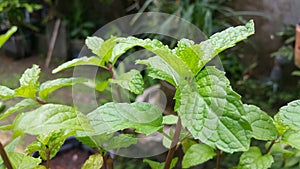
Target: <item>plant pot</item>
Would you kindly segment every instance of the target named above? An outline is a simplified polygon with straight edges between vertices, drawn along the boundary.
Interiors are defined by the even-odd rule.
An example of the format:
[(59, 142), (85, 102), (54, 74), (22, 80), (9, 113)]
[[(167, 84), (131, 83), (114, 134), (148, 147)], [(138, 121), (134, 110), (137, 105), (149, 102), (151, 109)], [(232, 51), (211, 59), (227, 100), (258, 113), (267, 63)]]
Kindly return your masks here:
[(85, 44), (85, 41), (82, 39), (71, 39), (69, 45), (69, 54), (70, 52), (69, 56), (71, 56), (67, 59), (73, 59), (78, 57), (80, 52), (82, 48)]
[(33, 46), (35, 46), (34, 50), (34, 54), (35, 53), (39, 55), (46, 56), (48, 49), (49, 44), (48, 46), (48, 44), (46, 35), (41, 33), (38, 33), (34, 34), (34, 37)]
[[(15, 59), (25, 58), (26, 57), (30, 56), (32, 47), (32, 42), (31, 40), (33, 35), (32, 31), (26, 30), (24, 31), (19, 31), (17, 32), (9, 38), (7, 42), (2, 46), (2, 49), (7, 56), (12, 57)], [(3, 30), (6, 31), (8, 30)]]

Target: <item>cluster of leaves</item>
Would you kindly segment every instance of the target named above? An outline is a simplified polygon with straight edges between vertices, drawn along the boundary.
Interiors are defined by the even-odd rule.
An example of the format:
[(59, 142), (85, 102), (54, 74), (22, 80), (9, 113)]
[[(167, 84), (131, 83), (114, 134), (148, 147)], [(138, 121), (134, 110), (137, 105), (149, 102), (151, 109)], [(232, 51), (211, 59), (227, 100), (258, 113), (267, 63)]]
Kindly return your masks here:
[(3, 15), (0, 18), (0, 19), (2, 23), (8, 20), (10, 25), (15, 25), (21, 28), (23, 26), (29, 28), (33, 30), (37, 30), (38, 29), (34, 26), (25, 21), (25, 15), (24, 10), (25, 10), (30, 13), (34, 11), (34, 10), (41, 9), (42, 7), (42, 5), (33, 3), (26, 2), (18, 0), (4, 0), (0, 1), (0, 11)]
[[(166, 147), (170, 148), (170, 152), (176, 150), (175, 146), (181, 144), (185, 154), (181, 164), (183, 168), (188, 168), (205, 162), (215, 157), (220, 152), (232, 153), (237, 152), (244, 152), (235, 168), (242, 169), (251, 168), (269, 168), (274, 161), (272, 153), (293, 154), (293, 152), (285, 149), (289, 146), (299, 149), (299, 133), (300, 123), (297, 111), (300, 107), (300, 101), (295, 101), (282, 108), (274, 119), (255, 106), (243, 104), (240, 97), (231, 87), (229, 82), (224, 73), (213, 66), (204, 66), (222, 51), (233, 46), (238, 42), (245, 39), (254, 33), (254, 21), (249, 21), (246, 25), (227, 29), (212, 36), (207, 40), (197, 44), (187, 39), (180, 40), (175, 48), (171, 49), (157, 40), (146, 39), (113, 37), (105, 41), (98, 37), (89, 37), (86, 41), (87, 47), (96, 55), (89, 57), (81, 57), (65, 63), (54, 69), (53, 74), (71, 67), (82, 65), (92, 65), (101, 67), (108, 70), (111, 74), (111, 78), (107, 79), (107, 87), (109, 83), (115, 84), (136, 94), (141, 94), (143, 90), (143, 78), (138, 70), (131, 70), (122, 74), (115, 74), (114, 67), (119, 57), (131, 48), (138, 46), (152, 52), (155, 56), (142, 60), (136, 60), (137, 64), (147, 65), (150, 77), (168, 82), (177, 88), (175, 98), (176, 104), (174, 108), (178, 115), (163, 115), (159, 108), (149, 103), (138, 102), (128, 103), (110, 102), (100, 106), (86, 115), (82, 114), (76, 108), (64, 105), (48, 103), (47, 97), (58, 88), (86, 82), (85, 78), (65, 78), (52, 80), (39, 84), (40, 69), (35, 65), (31, 68), (26, 70), (20, 79), (20, 87), (14, 90), (0, 85), (0, 98), (5, 100), (17, 97), (24, 98), (20, 102), (6, 110), (0, 117), (1, 120), (16, 112), (23, 112), (18, 114), (12, 124), (1, 126), (0, 130), (13, 130), (16, 139), (4, 148), (14, 168), (44, 168), (40, 165), (41, 159), (48, 161), (54, 157), (67, 137), (73, 135), (86, 145), (97, 148), (99, 152), (89, 158), (82, 168), (100, 168), (106, 159), (108, 150), (124, 148), (137, 143), (137, 134), (116, 133), (125, 129), (132, 129), (140, 135), (149, 135), (156, 132), (164, 133), (165, 137), (163, 142)], [(26, 147), (25, 154), (14, 152), (14, 148), (19, 140), (25, 133), (37, 136), (35, 141)], [(144, 159), (152, 168), (173, 168), (178, 161), (178, 157), (168, 156), (165, 163), (161, 163)], [(267, 150), (263, 155), (259, 147), (250, 147), (251, 138), (267, 141)], [(172, 125), (177, 124), (176, 130), (167, 134), (163, 131), (164, 125)], [(34, 158), (30, 156), (33, 151), (39, 151), (40, 158)], [(26, 111), (29, 107), (34, 110)], [(6, 162), (0, 160), (0, 164)]]

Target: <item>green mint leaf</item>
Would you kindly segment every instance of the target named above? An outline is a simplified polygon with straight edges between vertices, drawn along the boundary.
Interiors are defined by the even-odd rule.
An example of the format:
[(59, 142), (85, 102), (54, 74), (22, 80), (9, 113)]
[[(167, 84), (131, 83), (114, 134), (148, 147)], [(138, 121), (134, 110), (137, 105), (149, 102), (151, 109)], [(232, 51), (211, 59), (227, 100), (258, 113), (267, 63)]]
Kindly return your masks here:
[(197, 77), (197, 82), (186, 82), (181, 84), (177, 89), (175, 96), (176, 101), (175, 108), (181, 118), (183, 126), (186, 127), (195, 138), (212, 147), (216, 147), (223, 151), (231, 153), (237, 151), (243, 151), (248, 150), (250, 142), (251, 133), (252, 133), (250, 124), (244, 119), (245, 111), (243, 105), (240, 100), (240, 96), (234, 92), (231, 88), (228, 80), (225, 76), (224, 72), (222, 72), (213, 67), (208, 66), (202, 71), (201, 71)]
[(203, 144), (194, 144), (187, 150), (183, 158), (182, 165), (183, 168), (189, 168), (196, 165), (201, 164), (213, 158), (216, 154), (214, 151), (215, 150), (207, 145)]
[[(227, 29), (221, 32), (217, 33), (213, 35), (207, 40), (203, 42), (202, 42), (198, 45), (193, 46), (192, 48), (195, 49), (195, 52), (201, 55), (203, 55), (202, 56), (199, 63), (198, 64), (200, 69), (209, 61), (213, 58), (218, 54), (226, 49), (230, 48), (236, 45), (236, 43), (246, 39), (249, 36), (254, 34), (255, 33), (253, 20), (251, 20), (244, 26), (239, 26), (227, 28)], [(201, 49), (196, 49), (198, 47)]]
[(75, 108), (63, 105), (51, 104), (46, 104), (30, 112), (19, 114), (19, 116), (15, 119), (14, 124), (14, 130), (34, 135), (44, 134), (45, 133), (49, 133), (53, 131), (58, 130), (83, 131), (93, 131), (93, 129), (85, 115), (75, 109)]
[(182, 143), (182, 149), (185, 154), (187, 151), (192, 145), (197, 144), (198, 144), (196, 141), (188, 139), (185, 139)]
[(135, 94), (141, 94), (143, 93), (143, 89), (144, 81), (142, 76), (138, 70), (133, 70), (135, 69), (131, 70), (130, 71), (123, 74), (118, 77), (116, 78), (118, 79), (110, 79), (110, 82), (113, 83), (120, 85), (121, 87), (130, 91), (134, 93)]
[(245, 111), (247, 112), (246, 116), (245, 116), (248, 121), (251, 124), (252, 132), (253, 130), (252, 135), (255, 139), (262, 140), (274, 140), (277, 138), (278, 134), (272, 118), (266, 113), (259, 108), (253, 105), (248, 105), (244, 104)]
[(5, 147), (5, 151), (8, 152), (13, 152), (15, 149), (20, 143), (22, 139), (22, 137), (20, 136), (18, 137), (13, 140), (7, 145)]
[[(37, 142), (41, 144), (37, 144), (37, 145), (41, 145), (41, 149), (36, 149), (37, 152), (38, 150), (40, 155), (45, 161), (47, 158), (45, 149), (46, 150), (50, 150), (50, 159), (52, 159), (56, 155), (67, 138), (75, 134), (75, 132), (71, 132), (64, 130), (66, 131), (60, 130), (56, 130), (54, 131), (49, 133), (43, 134), (37, 136)], [(29, 145), (26, 149), (27, 151), (27, 153), (30, 149), (27, 148), (30, 147), (32, 151), (32, 149), (33, 147)], [(32, 154), (33, 152), (29, 153)], [(37, 143), (33, 144), (36, 145), (36, 144)]]
[(25, 71), (20, 79), (20, 87), (16, 89), (15, 90), (15, 96), (25, 97), (26, 98), (30, 98), (34, 99), (35, 97), (35, 95), (39, 88), (39, 84), (40, 85), (38, 81), (41, 69), (40, 71), (40, 69), (37, 65), (33, 65), (33, 67), (29, 69), (25, 70)]
[(195, 75), (199, 74), (198, 73), (204, 66), (207, 63), (211, 60), (218, 54), (228, 48), (235, 46), (236, 43), (245, 39), (250, 35), (254, 34), (254, 24), (252, 20), (244, 26), (231, 27), (221, 32), (215, 34), (211, 36), (208, 40), (204, 41), (199, 44), (194, 44), (191, 40), (183, 39), (178, 42), (177, 48), (173, 51), (182, 59), (184, 63), (186, 63), (193, 73)]
[(53, 70), (52, 73), (57, 73), (65, 69), (77, 66), (84, 65), (90, 65), (99, 66), (105, 68), (106, 68), (101, 65), (102, 60), (99, 57), (95, 56), (88, 57), (84, 56), (84, 57), (74, 59), (70, 61), (64, 63)]
[(107, 150), (122, 148), (126, 148), (133, 144), (137, 144), (138, 139), (137, 138), (135, 135), (129, 134), (121, 134), (117, 136), (112, 136), (115, 134), (113, 133), (108, 134), (94, 135), (85, 136), (83, 135), (87, 133), (78, 132), (77, 136), (76, 138), (81, 142), (88, 146), (93, 147), (97, 147), (103, 149), (103, 148)]
[(81, 168), (82, 169), (98, 169), (102, 167), (103, 163), (103, 158), (101, 154), (92, 154), (94, 155), (90, 155), (88, 159)]
[(7, 154), (12, 164), (12, 167), (15, 169), (25, 169), (33, 168), (39, 165), (42, 161), (41, 159), (32, 157), (31, 156), (27, 156), (23, 154), (15, 152), (8, 152)]
[(102, 81), (104, 82), (99, 82), (95, 84), (95, 89), (100, 92), (104, 91), (109, 85), (110, 84), (109, 81)]
[(289, 145), (297, 149), (300, 149), (300, 134), (299, 130), (295, 131), (296, 130), (289, 130), (285, 132), (282, 136), (281, 141), (285, 144)]
[(85, 41), (86, 46), (87, 44), (88, 49), (90, 49), (95, 55), (100, 56), (100, 53), (102, 45), (104, 41), (103, 39), (99, 37), (94, 36), (92, 37), (87, 37)]
[[(144, 163), (148, 163), (148, 164), (151, 168), (152, 169), (164, 169), (165, 162), (158, 162), (147, 159), (144, 159), (143, 161)], [(178, 160), (178, 157), (174, 157), (176, 158), (173, 158), (170, 165), (170, 169), (174, 168)]]
[(290, 156), (284, 156), (284, 166), (282, 166), (282, 168), (287, 169), (299, 168), (300, 164), (300, 151), (298, 150), (295, 151), (294, 149), (294, 154), (293, 154)]
[(115, 136), (109, 139), (106, 143), (107, 144), (105, 148), (105, 149), (109, 150), (111, 149), (126, 148), (133, 144), (137, 144), (138, 139), (137, 138), (135, 135), (131, 134), (121, 134), (117, 136)]
[(97, 81), (89, 79), (88, 78), (87, 82), (84, 83), (84, 85), (86, 85), (88, 87), (95, 89), (100, 92), (104, 91), (109, 85), (110, 84), (108, 80), (101, 81)]
[(62, 87), (70, 86), (79, 83), (83, 83), (87, 81), (86, 79), (82, 78), (60, 78), (58, 79), (47, 81), (41, 84), (39, 91), (39, 97), (44, 100), (47, 99), (48, 95), (54, 91)]
[(165, 134), (163, 138), (162, 143), (164, 147), (169, 149), (171, 145), (173, 136), (174, 136), (174, 130), (170, 129), (168, 133), (165, 133)]
[(91, 49), (93, 53), (97, 55), (101, 60), (100, 66), (105, 67), (106, 63), (108, 63), (112, 56), (112, 53), (116, 43), (116, 40), (117, 38), (113, 36), (109, 39), (105, 41), (104, 42), (101, 38), (97, 37), (93, 36), (95, 37), (88, 37), (86, 41), (86, 43), (89, 49)]
[(5, 86), (0, 86), (0, 98), (4, 100), (8, 99), (13, 98), (15, 94), (14, 90), (11, 89)]
[(237, 169), (266, 169), (270, 168), (273, 162), (274, 162), (273, 158), (270, 154), (262, 155), (260, 149), (257, 147), (250, 147), (248, 151), (243, 153), (240, 158), (240, 160)]
[(172, 115), (165, 115), (164, 117), (163, 115), (163, 120), (162, 124), (173, 125), (171, 124), (176, 124), (178, 120), (178, 116)]
[(97, 135), (107, 133), (112, 133), (116, 131), (121, 130), (128, 128), (134, 128), (136, 132), (141, 133), (147, 134), (151, 134), (157, 131), (162, 128), (162, 114), (159, 109), (155, 106), (148, 103), (137, 102), (132, 104), (124, 103), (108, 103), (98, 108), (87, 115), (87, 116), (95, 130), (94, 135)]
[(36, 151), (38, 151), (40, 156), (43, 160), (44, 160), (48, 159), (46, 157), (46, 153), (47, 149), (46, 145), (45, 145), (38, 141), (34, 141), (32, 142), (28, 145), (27, 146), (25, 150), (24, 149), (24, 153), (28, 155), (29, 156)]
[(125, 38), (121, 37), (116, 39), (117, 43), (115, 46), (115, 47), (112, 52), (112, 56), (110, 62), (115, 63), (119, 57), (123, 54), (128, 50), (136, 46), (145, 47), (143, 48), (149, 49), (153, 49), (163, 48), (167, 48), (169, 47), (165, 46), (159, 41), (155, 39), (153, 40), (149, 39), (145, 39), (145, 40), (130, 36)]
[(0, 35), (0, 46), (1, 48), (3, 44), (17, 31), (17, 27), (16, 26), (12, 26), (5, 34)]
[(76, 135), (76, 138), (81, 142), (86, 145), (90, 147), (95, 147), (103, 149), (105, 143), (106, 145), (108, 141), (113, 137), (114, 133), (110, 133), (106, 134), (106, 133), (98, 135), (96, 135), (92, 133), (82, 132), (78, 131)]
[(109, 62), (112, 56), (112, 52), (116, 44), (116, 40), (117, 38), (113, 36), (112, 37), (102, 43), (101, 49), (98, 56), (104, 61), (103, 65), (104, 65)]
[(205, 64), (203, 64), (204, 62), (202, 56), (203, 56), (203, 52), (199, 47), (199, 45), (193, 46), (194, 44), (194, 42), (190, 40), (186, 39), (180, 39), (182, 40), (178, 41), (177, 47), (174, 50), (174, 51), (187, 65), (190, 68), (194, 75), (196, 75), (201, 69)]
[[(130, 37), (126, 38), (118, 38), (118, 44), (126, 44), (124, 50), (121, 50), (124, 52), (129, 49), (129, 47), (139, 46), (144, 48), (150, 51), (159, 57), (160, 59), (151, 60), (151, 58), (150, 58), (146, 60), (136, 62), (140, 64), (145, 64), (149, 66), (150, 69), (151, 67), (152, 72), (152, 76), (155, 76), (155, 78), (163, 78), (162, 80), (166, 80), (170, 83), (174, 85), (178, 85), (180, 81), (184, 78), (192, 77), (192, 74), (190, 70), (184, 62), (175, 54), (170, 50), (168, 46), (163, 45), (159, 40), (153, 39), (155, 40), (146, 39), (144, 40), (133, 37)], [(163, 65), (163, 68), (161, 68), (155, 64), (159, 64), (159, 62), (163, 62), (163, 63), (159, 65)], [(156, 71), (157, 75), (154, 75)], [(168, 77), (167, 79), (164, 78)]]
[(165, 61), (161, 58), (157, 56), (155, 56), (145, 60), (137, 60), (136, 63), (139, 64), (143, 64), (148, 66), (148, 75), (153, 78), (156, 79), (164, 80), (168, 82), (173, 85), (176, 85), (180, 80), (180, 75)]
[(6, 118), (15, 112), (26, 108), (30, 108), (36, 106), (40, 105), (39, 104), (37, 101), (30, 99), (25, 99), (21, 101), (13, 106), (12, 106), (8, 109), (2, 114), (0, 116), (0, 120), (2, 120)]
[[(22, 139), (22, 137), (20, 136), (18, 137), (13, 140), (7, 145), (6, 145), (4, 149), (5, 149), (6, 153), (10, 152), (14, 152), (15, 148), (19, 145)], [(5, 169), (7, 168), (2, 165), (4, 165), (3, 162), (2, 158), (0, 156), (0, 169)]]
[(291, 102), (286, 106), (281, 107), (279, 111), (275, 116), (274, 118), (275, 126), (276, 126), (278, 131), (281, 135), (286, 131), (290, 129), (295, 130), (300, 130), (300, 100), (296, 100)]

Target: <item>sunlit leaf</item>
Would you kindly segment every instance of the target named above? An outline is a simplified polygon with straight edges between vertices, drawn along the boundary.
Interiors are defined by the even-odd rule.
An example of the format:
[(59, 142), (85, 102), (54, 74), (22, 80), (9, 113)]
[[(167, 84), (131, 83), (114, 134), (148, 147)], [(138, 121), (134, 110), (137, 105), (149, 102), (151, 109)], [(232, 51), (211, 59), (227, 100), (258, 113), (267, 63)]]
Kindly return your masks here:
[(254, 24), (252, 20), (244, 26), (231, 27), (221, 32), (215, 34), (211, 36), (208, 40), (204, 41), (199, 44), (194, 44), (189, 41), (184, 39), (178, 42), (178, 46), (175, 50), (176, 54), (185, 62), (195, 75), (199, 74), (198, 73), (204, 66), (207, 63), (211, 60), (218, 54), (228, 48), (235, 46), (236, 43), (245, 39), (250, 35), (254, 34)]
[(2, 114), (0, 116), (0, 120), (2, 120), (6, 118), (17, 111), (27, 108), (31, 108), (32, 107), (37, 106), (40, 104), (36, 101), (31, 99), (25, 99), (21, 101), (13, 106), (12, 106), (8, 109)]
[(99, 57), (95, 56), (88, 57), (84, 56), (84, 57), (74, 59), (70, 61), (64, 63), (53, 70), (52, 73), (57, 73), (68, 68), (69, 68), (82, 65), (87, 65), (100, 66), (101, 68), (101, 64), (102, 60)]
[(295, 131), (300, 130), (300, 100), (296, 100), (291, 102), (286, 106), (281, 107), (278, 113), (275, 115), (274, 120), (276, 126), (279, 133), (280, 134), (282, 135), (286, 131), (290, 129)]
[(102, 45), (104, 41), (102, 38), (95, 36), (91, 36), (93, 37), (87, 37), (85, 41), (86, 46), (87, 44), (88, 49), (90, 49), (95, 55), (100, 56), (100, 53)]
[(27, 156), (27, 155), (15, 152), (8, 152), (7, 155), (11, 162), (14, 169), (25, 169), (33, 168), (37, 166), (41, 163), (42, 160), (38, 158), (30, 157), (32, 156)]
[(237, 169), (269, 169), (274, 161), (272, 155), (268, 154), (264, 155), (262, 155), (259, 148), (257, 147), (250, 147), (250, 149), (246, 152), (244, 152), (240, 158), (240, 160)]
[(76, 110), (75, 108), (63, 105), (51, 104), (46, 104), (30, 112), (23, 113), (15, 119), (14, 124), (14, 130), (19, 131), (30, 134), (37, 135), (51, 132), (57, 130), (63, 130), (78, 131), (76, 130), (83, 131), (93, 131), (93, 129), (85, 115)]
[(171, 124), (176, 124), (178, 120), (178, 117), (174, 115), (165, 115), (167, 116), (163, 116), (163, 120), (162, 124), (173, 125)]
[(30, 155), (36, 151), (40, 152), (39, 153), (39, 154), (43, 160), (47, 160), (47, 151), (50, 151), (50, 159), (52, 159), (56, 155), (67, 138), (76, 133), (67, 131), (60, 130), (55, 130), (55, 131), (48, 133), (42, 134), (37, 136), (37, 141), (35, 141), (29, 144), (26, 148), (24, 152)]
[(38, 79), (39, 79), (40, 71), (41, 71), (39, 67), (37, 65), (33, 65), (33, 67), (25, 70), (25, 71), (20, 79), (20, 87), (16, 89), (15, 90), (15, 96), (25, 97), (26, 98), (30, 98), (34, 99), (37, 91), (38, 91), (40, 85)]
[(47, 81), (41, 84), (39, 91), (39, 97), (42, 99), (47, 99), (48, 95), (54, 91), (62, 87), (70, 86), (78, 83), (82, 83), (87, 81), (86, 79), (82, 78), (60, 78), (58, 79)]
[[(143, 161), (144, 163), (148, 163), (148, 164), (151, 168), (152, 169), (164, 169), (165, 162), (158, 162), (147, 159), (144, 159)], [(178, 157), (174, 157), (176, 158), (173, 158), (170, 165), (170, 169), (174, 168), (178, 160)]]
[(0, 35), (0, 49), (4, 43), (17, 31), (17, 27), (15, 26), (11, 27), (5, 34)]
[(296, 130), (290, 130), (286, 131), (283, 135), (281, 139), (282, 142), (286, 144), (291, 146), (300, 150), (300, 134), (299, 130), (295, 131)]
[(121, 134), (117, 136), (115, 136), (113, 137), (108, 140), (106, 144), (107, 144), (105, 148), (106, 149), (108, 150), (113, 149), (122, 148), (126, 148), (133, 144), (137, 144), (137, 140), (138, 141), (136, 136), (131, 134)]
[(244, 151), (249, 148), (251, 133), (251, 126), (243, 116), (245, 115), (245, 111), (243, 105), (240, 100), (240, 96), (231, 89), (228, 79), (225, 77), (224, 72), (219, 71), (214, 67), (207, 67), (202, 71), (201, 71), (197, 77), (197, 82), (186, 82), (180, 85), (177, 89), (175, 97), (176, 101), (175, 109), (181, 118), (183, 126), (187, 128), (193, 136), (195, 138), (210, 146), (219, 148), (223, 151), (231, 153), (238, 151)]
[(134, 128), (136, 132), (146, 134), (150, 134), (162, 128), (162, 114), (159, 109), (155, 106), (148, 103), (136, 102), (131, 104), (125, 103), (108, 103), (98, 108), (87, 115), (91, 123), (95, 130), (95, 135), (106, 133), (110, 133), (128, 128)]
[(123, 74), (118, 77), (116, 78), (118, 79), (110, 79), (111, 84), (112, 83), (115, 83), (121, 86), (121, 87), (126, 89), (136, 94), (142, 94), (144, 86), (143, 88), (144, 83), (143, 78), (138, 70), (132, 69), (134, 70), (130, 70), (130, 71)]
[(183, 156), (182, 167), (185, 168), (189, 168), (196, 165), (201, 164), (213, 158), (216, 154), (212, 148), (204, 144), (194, 144), (186, 151), (184, 157)]
[[(125, 48), (121, 50), (123, 52), (135, 46), (139, 46), (144, 48), (150, 51), (156, 55), (158, 56), (156, 57), (152, 57), (146, 60), (138, 61), (136, 62), (140, 64), (145, 64), (149, 67), (151, 71), (152, 77), (158, 78), (163, 80), (167, 80), (170, 83), (174, 85), (178, 85), (182, 78), (191, 77), (192, 75), (191, 71), (190, 70), (184, 62), (175, 54), (169, 49), (169, 47), (163, 44), (159, 41), (155, 39), (154, 40), (146, 39), (144, 40), (133, 37), (130, 37), (126, 38), (118, 38), (118, 44), (125, 44)], [(159, 66), (164, 66), (162, 67)]]
[(244, 104), (244, 107), (246, 111), (247, 112), (246, 117), (248, 121), (251, 125), (252, 129), (253, 130), (252, 135), (255, 139), (262, 140), (274, 140), (277, 138), (278, 134), (275, 126), (273, 123), (273, 119), (266, 113), (257, 107), (253, 105), (248, 105)]
[(101, 154), (92, 154), (94, 155), (90, 155), (88, 159), (81, 168), (82, 169), (98, 169), (102, 167), (103, 163), (103, 158)]
[(109, 39), (104, 41), (100, 38), (95, 36), (91, 37), (89, 37), (86, 39), (86, 43), (89, 49), (91, 49), (94, 54), (95, 54), (101, 59), (100, 66), (105, 67), (107, 63), (111, 60), (112, 53), (116, 43), (116, 37), (113, 36)]
[(11, 89), (5, 86), (0, 86), (0, 98), (5, 100), (8, 99), (13, 98), (15, 94), (14, 90)]

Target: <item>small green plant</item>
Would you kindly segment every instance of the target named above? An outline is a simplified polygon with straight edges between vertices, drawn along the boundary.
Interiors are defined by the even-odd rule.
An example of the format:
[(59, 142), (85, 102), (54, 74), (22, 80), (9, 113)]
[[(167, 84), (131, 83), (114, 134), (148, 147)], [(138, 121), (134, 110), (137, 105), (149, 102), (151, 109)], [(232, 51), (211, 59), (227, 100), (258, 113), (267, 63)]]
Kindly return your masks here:
[[(92, 155), (81, 168), (112, 168), (112, 159), (108, 154), (108, 150), (121, 148), (136, 144), (138, 135), (149, 135), (156, 132), (160, 132), (165, 136), (164, 143), (169, 149), (165, 162), (160, 163), (149, 159), (144, 159), (151, 167), (157, 169), (162, 168), (166, 169), (173, 168), (178, 161), (178, 157), (173, 157), (176, 150), (181, 144), (185, 154), (181, 164), (182, 168), (188, 168), (203, 163), (216, 157), (216, 168), (221, 169), (221, 157), (223, 153), (243, 152), (238, 163), (234, 168), (241, 169), (251, 169), (256, 168), (265, 169), (270, 168), (274, 160), (272, 155), (280, 153), (291, 158), (299, 156), (295, 152), (299, 149), (300, 123), (299, 117), (300, 101), (293, 101), (286, 106), (282, 107), (274, 119), (255, 106), (243, 104), (239, 95), (233, 91), (224, 73), (213, 66), (204, 66), (219, 53), (254, 34), (254, 24), (251, 20), (246, 25), (227, 29), (212, 36), (207, 40), (197, 44), (187, 39), (180, 40), (175, 48), (171, 49), (157, 40), (143, 39), (132, 37), (112, 37), (105, 41), (98, 37), (89, 37), (86, 41), (87, 46), (96, 55), (89, 57), (81, 57), (65, 63), (54, 69), (53, 74), (71, 67), (82, 65), (92, 65), (101, 67), (110, 72), (111, 78), (106, 79), (108, 87), (109, 82), (115, 86), (117, 101), (104, 104), (86, 115), (82, 114), (74, 107), (64, 105), (49, 103), (47, 98), (52, 92), (61, 87), (68, 86), (78, 83), (86, 83), (86, 78), (62, 78), (39, 83), (40, 69), (35, 65), (31, 68), (26, 70), (20, 79), (20, 87), (14, 90), (0, 85), (0, 98), (5, 100), (17, 97), (24, 98), (20, 102), (6, 110), (0, 117), (1, 120), (16, 112), (21, 112), (16, 117), (13, 123), (0, 127), (1, 130), (13, 130), (15, 139), (5, 147), (1, 144), (0, 149), (2, 168), (49, 168), (51, 160), (56, 154), (66, 138), (70, 136), (75, 136), (83, 143), (91, 147), (97, 148), (98, 153)], [(175, 99), (176, 103), (174, 109), (177, 115), (163, 115), (159, 108), (149, 103), (138, 102), (130, 103), (122, 103), (122, 96), (118, 89), (123, 88), (140, 95), (143, 91), (143, 78), (138, 70), (131, 70), (122, 74), (116, 74), (114, 67), (119, 57), (127, 51), (136, 46), (144, 48), (152, 52), (155, 56), (142, 60), (136, 60), (137, 64), (147, 65), (149, 77), (166, 81), (173, 85), (176, 89)], [(26, 147), (24, 154), (15, 152), (14, 148), (25, 133), (37, 136), (36, 140)], [(252, 138), (266, 142), (266, 150), (262, 153), (261, 149), (250, 145)], [(165, 134), (163, 130), (164, 125), (176, 125), (175, 131)], [(41, 157), (37, 158), (30, 157), (33, 151), (38, 151)], [(134, 132), (126, 133), (125, 129), (134, 129)], [(46, 160), (46, 166), (40, 166), (42, 160)], [(293, 163), (299, 165), (299, 160)], [(115, 151), (116, 156), (119, 151)]]

